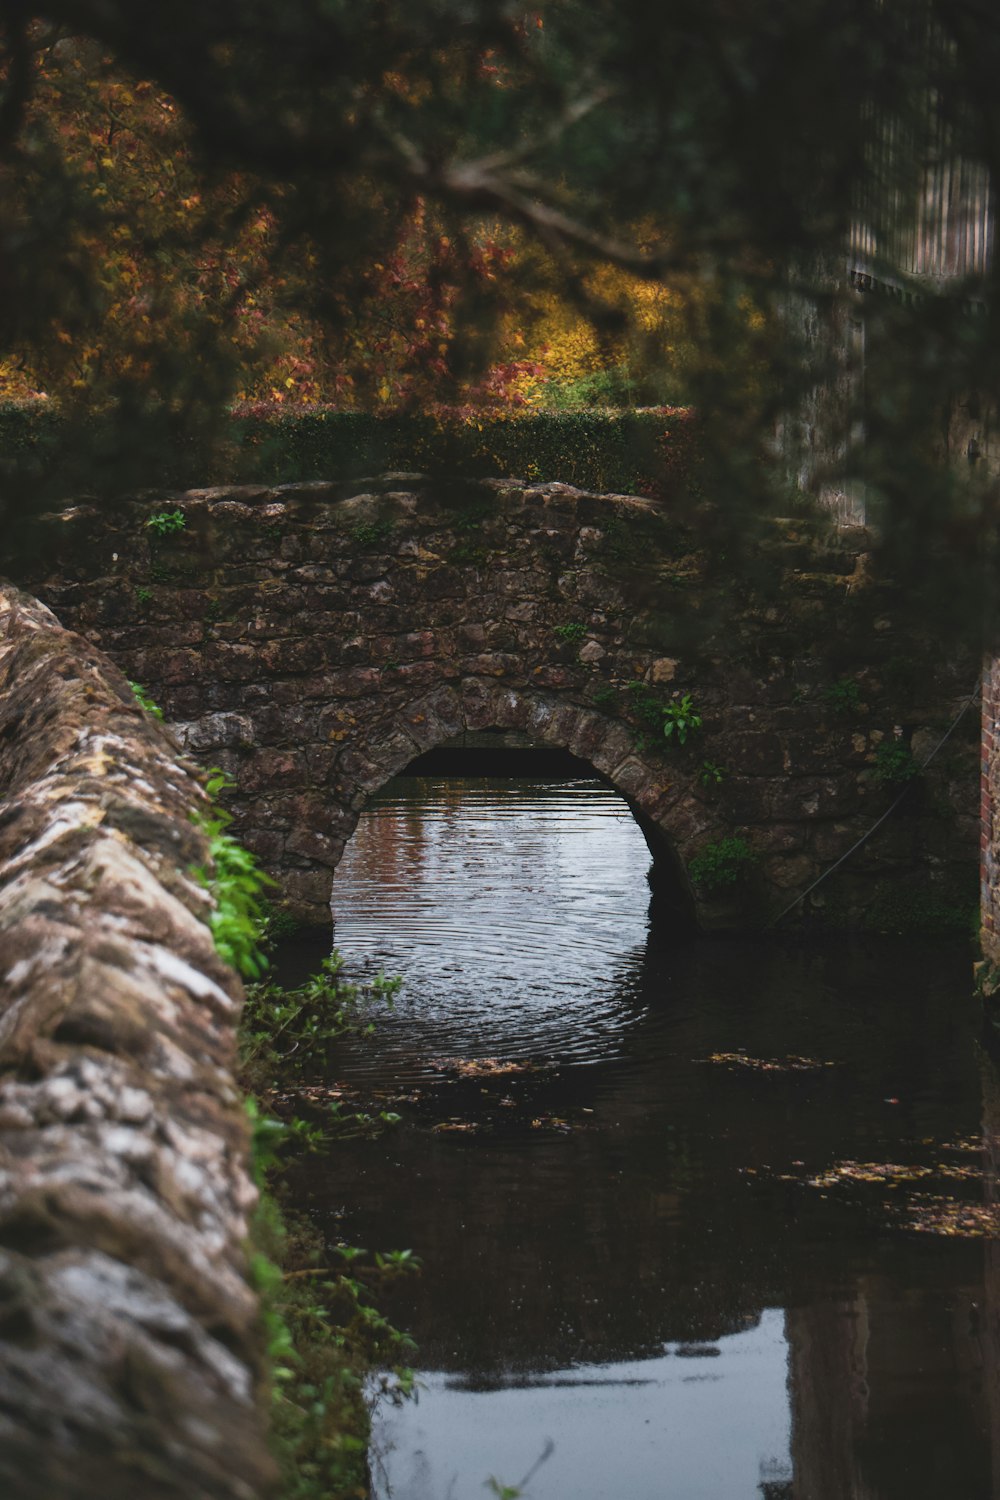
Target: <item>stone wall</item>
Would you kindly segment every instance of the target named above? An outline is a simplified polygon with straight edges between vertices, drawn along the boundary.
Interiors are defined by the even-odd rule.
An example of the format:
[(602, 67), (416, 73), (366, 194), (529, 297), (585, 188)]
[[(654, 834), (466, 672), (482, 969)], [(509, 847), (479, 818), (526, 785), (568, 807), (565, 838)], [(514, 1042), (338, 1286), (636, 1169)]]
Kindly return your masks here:
[(1000, 991), (1000, 818), (996, 815), (1000, 802), (1000, 657), (988, 655), (983, 666), (982, 709), (980, 832), (981, 943), (982, 961), (980, 978), (983, 991), (991, 996)]
[[(420, 753), (472, 730), (518, 730), (538, 744), (569, 749), (590, 763), (629, 798), (679, 907), (688, 902), (702, 927), (756, 928), (787, 906), (877, 821), (900, 787), (885, 777), (892, 749), (923, 762), (977, 682), (976, 652), (941, 641), (938, 621), (876, 573), (864, 530), (831, 533), (808, 521), (773, 522), (742, 547), (707, 511), (681, 520), (646, 500), (504, 480), (437, 487), (414, 476), (386, 476), (375, 482), (145, 495), (110, 512), (78, 508), (51, 523), (48, 556), (30, 576), (63, 620), (97, 642), (159, 701), (202, 763), (219, 763), (237, 778), (237, 828), (280, 882), (291, 910), (311, 921), (325, 917), (333, 869), (368, 797)], [(936, 908), (969, 916), (975, 903), (977, 733), (971, 713), (875, 838), (788, 920), (926, 925)], [(691, 860), (729, 836), (745, 840), (756, 857), (749, 878), (716, 894), (687, 880)], [(651, 700), (679, 704), (687, 693), (704, 721), (683, 747), (643, 720)], [(178, 508), (184, 528), (161, 536), (145, 524), (150, 516)]]
[(243, 1243), (256, 1194), (248, 1174), (248, 1132), (234, 1078), (234, 1029), (241, 1002), (240, 983), (216, 956), (205, 920), (209, 898), (188, 872), (208, 853), (188, 814), (205, 797), (167, 732), (137, 707), (125, 679), (100, 652), (62, 629), (44, 606), (6, 586), (0, 589), (0, 1286), (0, 1491), (7, 1500), (217, 1500), (249, 1500), (269, 1487), (256, 1300), (247, 1282)]

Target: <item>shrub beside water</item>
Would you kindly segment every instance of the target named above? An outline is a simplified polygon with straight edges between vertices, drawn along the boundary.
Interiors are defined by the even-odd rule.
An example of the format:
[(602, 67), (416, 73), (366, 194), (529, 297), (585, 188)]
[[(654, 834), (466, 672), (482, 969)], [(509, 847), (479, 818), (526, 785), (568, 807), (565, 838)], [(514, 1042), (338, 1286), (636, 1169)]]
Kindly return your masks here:
[[(372, 1114), (334, 1102), (316, 1119), (305, 1120), (293, 1114), (295, 1092), (307, 1079), (328, 1076), (331, 1046), (347, 1032), (371, 1028), (365, 1010), (375, 1000), (391, 1002), (400, 982), (380, 977), (369, 986), (357, 987), (342, 979), (342, 958), (335, 952), (305, 984), (289, 991), (263, 977), (269, 965), (261, 947), (266, 921), (262, 892), (271, 883), (252, 855), (227, 833), (230, 815), (213, 803), (211, 811), (193, 815), (209, 840), (209, 860), (194, 872), (215, 898), (210, 924), (218, 953), (250, 980), (239, 1038), (242, 1079), (252, 1131), (252, 1166), (261, 1197), (250, 1234), (250, 1274), (258, 1294), (269, 1363), (272, 1447), (281, 1472), (281, 1500), (365, 1500), (369, 1492), (367, 1455), (372, 1405), (377, 1400), (401, 1401), (413, 1393), (413, 1343), (380, 1312), (377, 1301), (388, 1280), (417, 1270), (417, 1260), (406, 1250), (371, 1255), (355, 1246), (326, 1244), (308, 1222), (283, 1203), (281, 1172), (294, 1151), (324, 1150), (346, 1136), (371, 1135), (395, 1124), (399, 1117), (387, 1111)], [(206, 788), (214, 799), (231, 784), (219, 771), (210, 775)], [(284, 1118), (271, 1114), (280, 1093)]]

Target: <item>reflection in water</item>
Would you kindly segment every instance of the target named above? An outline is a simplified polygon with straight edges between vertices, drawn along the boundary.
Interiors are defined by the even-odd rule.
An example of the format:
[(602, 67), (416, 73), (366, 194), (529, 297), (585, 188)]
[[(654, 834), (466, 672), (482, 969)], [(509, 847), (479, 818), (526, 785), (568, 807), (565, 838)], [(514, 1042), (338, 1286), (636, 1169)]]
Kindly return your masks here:
[[(381, 1099), (399, 1098), (405, 1124), (381, 1141), (338, 1144), (327, 1173), (309, 1164), (300, 1188), (318, 1222), (360, 1245), (410, 1246), (426, 1264), (388, 1312), (417, 1336), (426, 1390), (418, 1405), (380, 1421), (380, 1495), (400, 1500), (472, 1500), (490, 1474), (515, 1484), (552, 1439), (556, 1448), (527, 1486), (533, 1500), (738, 1500), (759, 1495), (815, 1500), (991, 1500), (1000, 1490), (996, 1435), (1000, 1418), (1000, 1272), (993, 1244), (909, 1232), (901, 1206), (915, 1191), (982, 1197), (982, 1180), (808, 1184), (841, 1161), (922, 1165), (980, 1160), (959, 1148), (980, 1133), (981, 1063), (976, 1054), (967, 952), (888, 945), (790, 947), (715, 940), (672, 949), (647, 928), (646, 846), (615, 795), (596, 784), (398, 783), (361, 824), (336, 881), (337, 942), (350, 959), (405, 974), (405, 997), (365, 1043), (344, 1050), (337, 1071), (349, 1085)], [(741, 1051), (755, 1058), (807, 1057), (835, 1065), (792, 1072), (720, 1066), (711, 1057)], [(495, 1059), (524, 1069), (461, 1072), (459, 1059)], [(999, 1113), (992, 1081), (985, 1106), (988, 1141)]]
[[(494, 1056), (554, 1054), (586, 1062), (608, 1058), (635, 1017), (627, 974), (640, 968), (647, 929), (649, 855), (642, 835), (621, 798), (595, 780), (549, 786), (515, 781), (400, 778), (390, 783), (357, 827), (334, 880), (335, 941), (347, 956), (373, 955), (375, 966), (407, 976), (403, 996), (380, 1034), (379, 1047), (386, 1060), (393, 1053), (404, 1078), (422, 1073), (429, 1057), (488, 1046)], [(581, 995), (581, 974), (588, 975), (586, 995)]]
[[(378, 1429), (373, 1467), (376, 1500), (429, 1500), (482, 1494), (484, 1474), (514, 1483), (548, 1450), (529, 1484), (534, 1498), (620, 1496), (633, 1500), (672, 1494), (683, 1500), (717, 1500), (721, 1496), (759, 1496), (759, 1483), (790, 1478), (786, 1377), (787, 1355), (781, 1311), (771, 1310), (752, 1331), (725, 1338), (687, 1359), (671, 1352), (639, 1362), (576, 1367), (494, 1389), (485, 1397), (442, 1375), (427, 1376), (421, 1400)], [(721, 1412), (725, 1413), (724, 1441), (719, 1430)]]

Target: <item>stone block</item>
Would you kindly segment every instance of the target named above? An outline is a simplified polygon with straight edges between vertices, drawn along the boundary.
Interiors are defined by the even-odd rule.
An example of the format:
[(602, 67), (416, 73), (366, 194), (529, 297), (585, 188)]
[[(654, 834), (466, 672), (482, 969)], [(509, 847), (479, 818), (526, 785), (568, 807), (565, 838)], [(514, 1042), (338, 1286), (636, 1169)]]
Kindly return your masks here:
[(674, 681), (680, 664), (676, 658), (662, 657), (653, 661), (645, 674), (647, 680), (654, 684), (660, 685)]
[(266, 790), (283, 789), (308, 785), (308, 769), (304, 750), (261, 748), (251, 750), (242, 757), (239, 763), (238, 785), (241, 792), (252, 795)]
[(596, 663), (604, 658), (607, 654), (605, 648), (595, 639), (588, 639), (578, 653), (580, 661), (586, 664)]
[(337, 837), (320, 829), (304, 827), (300, 828), (292, 828), (286, 835), (284, 841), (284, 853), (314, 863), (325, 865), (332, 871), (341, 852), (341, 842)]
[(812, 820), (819, 818), (842, 818), (851, 816), (859, 810), (863, 800), (854, 778), (841, 778), (789, 777), (784, 782), (772, 785), (768, 801), (770, 816), (782, 821)]
[(182, 744), (194, 754), (221, 748), (235, 749), (255, 744), (258, 740), (250, 716), (233, 713), (208, 713), (187, 726), (177, 725), (177, 729), (182, 732)]
[(400, 685), (408, 690), (415, 688), (426, 690), (442, 677), (444, 670), (441, 663), (431, 661), (421, 660), (404, 663), (386, 675), (386, 685), (393, 689)]
[(785, 747), (777, 735), (764, 731), (733, 733), (723, 738), (720, 749), (726, 768), (742, 775), (753, 776), (766, 776), (781, 775), (787, 768)]
[(366, 698), (378, 692), (381, 686), (382, 677), (379, 669), (358, 667), (328, 673), (325, 680), (328, 692), (331, 698), (346, 699)]

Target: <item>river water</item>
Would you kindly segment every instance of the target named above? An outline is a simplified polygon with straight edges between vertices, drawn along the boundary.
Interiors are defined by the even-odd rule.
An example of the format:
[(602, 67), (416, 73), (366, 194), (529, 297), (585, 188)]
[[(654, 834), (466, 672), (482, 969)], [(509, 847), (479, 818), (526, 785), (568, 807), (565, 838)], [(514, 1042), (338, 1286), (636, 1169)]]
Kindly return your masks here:
[(647, 847), (624, 802), (600, 782), (406, 778), (391, 781), (364, 815), (334, 881), (335, 940), (356, 977), (382, 969), (405, 980), (393, 1009), (376, 1014), (374, 1034), (339, 1051), (337, 1084), (404, 1117), (379, 1140), (338, 1143), (328, 1160), (311, 1157), (299, 1186), (313, 1219), (333, 1238), (380, 1249), (411, 1248), (425, 1269), (402, 1282), (387, 1310), (419, 1343), (419, 1401), (376, 1412), (371, 1466), (377, 1500), (470, 1500), (515, 1485), (533, 1500), (990, 1500), (1000, 1494), (1000, 1265), (992, 1212), (993, 1073), (980, 1047), (968, 949), (839, 940), (819, 945), (703, 939), (680, 946), (650, 926)]

